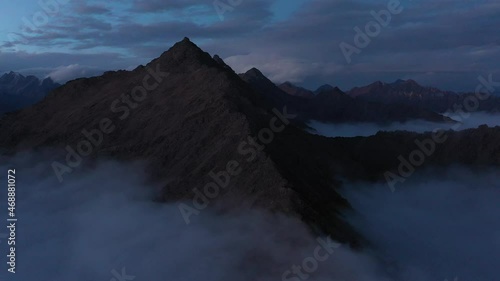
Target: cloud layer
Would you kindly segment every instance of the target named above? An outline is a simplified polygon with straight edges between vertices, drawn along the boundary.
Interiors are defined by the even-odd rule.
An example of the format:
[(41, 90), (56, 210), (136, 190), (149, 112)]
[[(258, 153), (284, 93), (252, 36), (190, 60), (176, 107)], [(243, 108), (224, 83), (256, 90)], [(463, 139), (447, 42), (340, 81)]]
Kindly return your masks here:
[[(262, 68), (265, 73), (277, 81), (292, 80), (311, 88), (326, 83), (337, 85), (344, 89), (378, 80), (390, 82), (400, 78), (412, 78), (425, 84), (451, 90), (474, 91), (477, 76), (492, 73), (500, 76), (498, 59), (500, 50), (496, 27), (500, 25), (499, 18), (495, 16), (500, 10), (500, 4), (494, 0), (483, 0), (471, 2), (453, 1), (418, 1), (400, 0), (403, 10), (400, 14), (392, 15), (391, 20), (360, 54), (353, 55), (351, 64), (347, 63), (339, 47), (340, 42), (354, 44), (355, 26), (363, 30), (367, 23), (374, 20), (371, 11), (378, 12), (387, 8), (388, 2), (378, 2), (365, 0), (345, 1), (331, 1), (315, 0), (309, 1), (291, 0), (290, 5), (282, 5), (280, 0), (266, 1), (243, 1), (234, 7), (228, 6), (221, 21), (212, 1), (191, 0), (187, 1), (159, 1), (123, 0), (105, 3), (90, 0), (85, 2), (72, 2), (61, 7), (60, 11), (35, 32), (22, 31), (22, 21), (16, 18), (10, 20), (20, 22), (20, 29), (9, 31), (21, 35), (21, 40), (8, 40), (5, 34), (0, 56), (12, 56), (13, 50), (28, 52), (35, 56), (43, 56), (45, 52), (66, 54), (74, 58), (68, 62), (57, 60), (31, 65), (30, 68), (53, 68), (75, 64), (85, 65), (102, 70), (123, 68), (144, 63), (159, 55), (173, 43), (187, 36), (211, 53), (217, 53), (224, 58), (229, 58), (230, 64), (240, 71), (251, 66)], [(81, 54), (95, 57), (105, 52), (109, 58), (90, 64), (82, 59)], [(14, 62), (3, 65), (1, 71), (27, 69)], [(117, 63), (112, 60), (119, 56), (122, 61)], [(29, 13), (25, 16), (29, 18), (33, 15)]]
[[(154, 187), (146, 183), (140, 165), (125, 165), (114, 162), (102, 163), (93, 169), (74, 175), (62, 185), (58, 183), (40, 155), (23, 154), (11, 159), (2, 158), (2, 162), (16, 168), (17, 184), (17, 271), (14, 276), (6, 272), (6, 265), (2, 266), (0, 276), (5, 280), (52, 280), (56, 281), (119, 280), (148, 280), (152, 281), (169, 280), (191, 281), (198, 280), (216, 281), (225, 280), (282, 280), (283, 273), (314, 255), (314, 251), (320, 244), (304, 224), (295, 219), (259, 211), (229, 212), (219, 212), (207, 209), (187, 226), (176, 205), (153, 203)], [(311, 273), (315, 280), (347, 280), (374, 281), (369, 278), (378, 274), (378, 267), (372, 258), (351, 251), (344, 246), (337, 249)], [(116, 279), (116, 275), (123, 272), (132, 279)], [(7, 245), (2, 241), (0, 247), (5, 253)], [(0, 207), (6, 209), (6, 203), (2, 200)], [(3, 172), (7, 169), (6, 165), (0, 167)], [(325, 256), (326, 250), (321, 250), (321, 255)]]
[(452, 168), (448, 169), (420, 171), (392, 193), (386, 184), (374, 185), (349, 185), (343, 192), (359, 215), (350, 216), (358, 228), (374, 245), (388, 263), (393, 265), (393, 270), (401, 273), (401, 280), (454, 280), (455, 276), (460, 280), (496, 280), (498, 273), (496, 264), (500, 257), (500, 224), (498, 220), (500, 209), (500, 176), (496, 170), (473, 171), (462, 168)]
[[(320, 281), (429, 281), (449, 279), (458, 276), (463, 280), (491, 281), (496, 277), (496, 262), (500, 257), (500, 225), (496, 217), (500, 210), (498, 173), (491, 171), (477, 173), (461, 169), (416, 174), (408, 184), (402, 185), (395, 193), (391, 193), (386, 185), (346, 184), (343, 193), (354, 206), (357, 215), (345, 214), (372, 243), (373, 248), (364, 253), (351, 251), (346, 245), (336, 246), (323, 261), (318, 261), (315, 270), (304, 270), (319, 248), (323, 257), (328, 253), (319, 238), (326, 242), (327, 237), (314, 237), (305, 225), (296, 219), (256, 210), (224, 212), (207, 209), (187, 226), (175, 204), (154, 203), (152, 199), (157, 189), (147, 181), (141, 164), (103, 163), (74, 175), (62, 185), (57, 182), (43, 156), (24, 152), (13, 158), (2, 158), (1, 171), (16, 167), (17, 185), (17, 275), (8, 275), (3, 264), (0, 276), (12, 280), (117, 280), (167, 280), (250, 280), (281, 280), (298, 281), (306, 279)], [(128, 279), (118, 279), (117, 274), (126, 275)], [(2, 200), (0, 208), (6, 209), (6, 203)], [(3, 240), (0, 246), (5, 251), (6, 245)]]
[(341, 123), (339, 124), (325, 123), (313, 120), (307, 124), (312, 128), (308, 131), (312, 133), (329, 137), (345, 137), (368, 136), (374, 135), (381, 131), (408, 131), (421, 133), (426, 132), (432, 132), (436, 130), (454, 130), (458, 131), (473, 128), (477, 128), (482, 125), (486, 125), (490, 127), (500, 126), (500, 114), (492, 114), (480, 112), (470, 113), (469, 118), (465, 118), (459, 123), (437, 123), (421, 120), (414, 120), (403, 123), (396, 122), (383, 126), (373, 123)]

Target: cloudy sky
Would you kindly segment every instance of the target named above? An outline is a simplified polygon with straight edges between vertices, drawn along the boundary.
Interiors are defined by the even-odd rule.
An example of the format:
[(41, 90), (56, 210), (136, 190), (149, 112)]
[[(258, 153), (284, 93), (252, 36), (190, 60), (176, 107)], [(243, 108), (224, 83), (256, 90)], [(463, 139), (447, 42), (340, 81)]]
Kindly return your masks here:
[[(372, 23), (371, 27), (375, 34), (365, 46), (355, 44), (356, 27), (363, 31), (374, 19), (371, 13), (386, 10), (393, 0), (382, 1), (368, 0), (216, 0), (112, 0), (104, 1), (82, 0), (19, 0), (0, 2), (0, 73), (12, 70), (43, 77), (48, 75), (61, 82), (77, 77), (95, 75), (105, 70), (130, 69), (150, 61), (186, 36), (211, 54), (218, 54), (239, 73), (254, 67), (259, 68), (275, 82), (291, 81), (311, 89), (327, 82), (346, 90), (378, 80), (392, 82), (398, 79), (414, 79), (422, 84), (458, 91), (474, 91), (478, 75), (492, 74), (496, 81), (500, 81), (500, 35), (497, 30), (500, 25), (500, 2), (496, 0), (422, 0), (418, 1), (400, 0), (399, 13), (391, 13), (390, 21), (379, 29)], [(357, 49), (347, 61), (340, 46), (343, 42)]]

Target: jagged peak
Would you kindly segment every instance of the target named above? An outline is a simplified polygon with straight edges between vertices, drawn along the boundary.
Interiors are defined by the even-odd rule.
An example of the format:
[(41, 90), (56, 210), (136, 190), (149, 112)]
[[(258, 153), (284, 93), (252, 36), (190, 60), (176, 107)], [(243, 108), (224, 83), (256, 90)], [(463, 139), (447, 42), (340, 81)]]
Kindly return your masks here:
[(7, 73), (5, 73), (1, 76), (0, 77), (1, 80), (5, 82), (6, 81), (16, 82), (21, 81), (23, 81), (27, 78), (18, 72), (11, 71)]
[(60, 85), (60, 84), (56, 82), (51, 78), (53, 77), (48, 76), (46, 77), (42, 80), (41, 79), (40, 84), (45, 85)]
[(409, 84), (421, 86), (416, 81), (412, 79), (409, 79), (404, 82), (408, 84)]
[(387, 84), (384, 82), (379, 80), (377, 81), (376, 81), (370, 84), (369, 86), (380, 86), (378, 87), (383, 86), (384, 86)]
[(213, 66), (218, 65), (210, 55), (206, 52), (205, 52), (190, 40), (186, 36), (183, 40), (176, 43), (168, 50), (165, 52), (158, 58), (154, 60), (149, 64), (158, 62), (156, 61), (162, 61), (167, 63), (165, 64), (182, 64), (186, 63), (193, 64), (204, 64)]
[(218, 63), (224, 66), (228, 66), (227, 65), (224, 61), (219, 55), (215, 54), (213, 57), (214, 60)]
[(331, 97), (336, 97), (347, 96), (345, 92), (342, 91), (339, 87), (335, 87), (331, 86), (331, 88), (324, 88), (323, 90), (319, 91), (318, 90), (314, 93), (316, 93), (316, 97), (320, 98)]
[(45, 77), (44, 77), (43, 81), (50, 81), (54, 82), (54, 81), (51, 76), (47, 76)]
[(180, 52), (178, 51), (189, 52), (194, 52), (205, 53), (202, 49), (197, 46), (196, 44), (189, 40), (189, 38), (185, 37), (183, 40), (176, 43), (167, 51), (167, 53), (170, 51), (175, 51)]
[(285, 82), (280, 85), (283, 85), (295, 87), (298, 87), (289, 81), (285, 81)]
[(248, 76), (259, 77), (265, 77), (265, 75), (258, 69), (254, 67), (253, 67), (246, 72), (244, 74)]
[(219, 64), (221, 66), (226, 69), (230, 70), (234, 72), (231, 67), (224, 62), (224, 61), (219, 55), (215, 54), (213, 57), (213, 60)]
[(22, 77), (24, 76), (20, 74), (20, 73), (12, 71), (8, 72), (7, 74), (7, 72), (3, 74), (5, 75), (2, 76), (9, 77)]
[(222, 61), (223, 63), (223, 59), (217, 54), (216, 53), (213, 57), (214, 60), (218, 61)]
[(335, 88), (331, 85), (329, 84), (325, 84), (319, 87), (318, 88), (315, 92), (316, 93), (321, 93), (321, 92), (333, 90)]
[(398, 79), (393, 83), (391, 84), (394, 85), (411, 85), (420, 86), (420, 84), (418, 84), (415, 80), (411, 79), (406, 80)]

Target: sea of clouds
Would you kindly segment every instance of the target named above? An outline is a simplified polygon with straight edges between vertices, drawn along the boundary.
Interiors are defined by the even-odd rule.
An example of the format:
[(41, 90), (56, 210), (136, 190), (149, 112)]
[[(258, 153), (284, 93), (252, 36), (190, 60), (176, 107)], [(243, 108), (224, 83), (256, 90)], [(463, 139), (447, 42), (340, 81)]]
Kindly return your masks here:
[[(37, 155), (26, 153), (12, 158), (0, 158), (0, 173), (5, 174), (8, 168), (16, 168), (17, 184), (17, 254), (16, 274), (7, 273), (7, 264), (2, 262), (0, 274), (1, 280), (101, 281), (162, 280), (196, 281), (247, 280), (306, 280), (293, 274), (283, 277), (284, 273), (313, 255), (318, 242), (305, 225), (297, 219), (255, 210), (228, 212), (206, 209), (187, 226), (175, 203), (154, 203), (153, 199), (160, 188), (148, 182), (141, 165), (106, 162), (70, 176), (61, 185), (51, 171), (50, 165)], [(402, 185), (394, 194), (384, 185), (344, 184), (343, 193), (358, 211), (356, 215), (349, 213), (344, 215), (371, 241), (373, 248), (357, 253), (344, 244), (338, 248), (312, 272), (307, 273), (307, 280), (359, 281), (425, 281), (451, 279), (458, 275), (463, 280), (487, 281), (495, 279), (495, 266), (500, 257), (500, 228), (497, 217), (500, 212), (498, 176), (492, 172), (477, 174), (451, 171), (442, 177), (414, 175), (415, 179), (411, 184)], [(6, 190), (2, 189), (0, 210), (6, 210)], [(3, 261), (8, 250), (4, 239), (0, 244)], [(7, 211), (1, 211), (2, 222)], [(116, 276), (125, 272), (126, 278)]]

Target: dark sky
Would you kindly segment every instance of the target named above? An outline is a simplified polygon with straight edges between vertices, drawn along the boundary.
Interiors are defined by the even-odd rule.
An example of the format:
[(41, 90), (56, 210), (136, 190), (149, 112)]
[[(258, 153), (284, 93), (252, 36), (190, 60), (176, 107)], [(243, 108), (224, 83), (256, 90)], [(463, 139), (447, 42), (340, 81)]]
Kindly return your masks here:
[[(145, 64), (186, 36), (211, 54), (218, 54), (239, 73), (254, 67), (259, 68), (275, 82), (291, 81), (312, 89), (327, 82), (345, 90), (379, 80), (386, 82), (411, 78), (423, 84), (456, 91), (474, 91), (479, 75), (493, 75), (495, 81), (500, 81), (500, 0), (461, 1), (457, 0), (395, 0), (379, 1), (357, 0), (203, 0), (112, 0), (108, 1), (54, 0), (22, 0), (18, 1), (2, 1), (0, 8), (2, 12), (0, 34), (0, 72), (14, 71), (41, 76), (49, 75), (59, 82), (77, 77), (95, 75), (105, 70), (131, 69), (140, 64)], [(368, 42), (361, 45), (355, 43), (356, 27), (364, 33), (367, 25), (372, 32)], [(341, 50), (340, 44), (357, 48), (348, 61)], [(390, 22), (384, 16), (377, 24), (372, 12), (391, 15)]]

